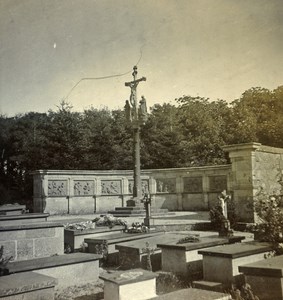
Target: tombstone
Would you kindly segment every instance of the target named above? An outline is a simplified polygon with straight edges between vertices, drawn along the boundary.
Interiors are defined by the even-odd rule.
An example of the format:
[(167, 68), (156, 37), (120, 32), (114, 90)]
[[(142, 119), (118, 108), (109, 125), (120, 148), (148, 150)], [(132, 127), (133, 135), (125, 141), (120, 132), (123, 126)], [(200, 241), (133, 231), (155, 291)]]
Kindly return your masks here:
[(283, 300), (283, 255), (266, 259), (249, 264), (239, 266), (239, 272), (243, 273), (245, 277), (245, 282), (249, 284), (260, 300), (270, 300), (268, 299), (277, 300)]
[(203, 280), (211, 282), (219, 282), (229, 287), (232, 283), (243, 283), (243, 274), (239, 273), (238, 267), (247, 263), (254, 262), (261, 260), (272, 250), (270, 244), (264, 243), (253, 243), (243, 243), (219, 246), (203, 250), (198, 251), (198, 253), (203, 255)]
[(199, 250), (203, 250), (208, 248), (226, 244), (234, 243), (239, 242), (245, 238), (241, 237), (221, 238), (216, 236), (214, 237), (207, 237), (197, 238), (193, 239), (193, 235), (191, 242), (179, 243), (174, 242), (158, 244), (157, 247), (161, 249), (162, 271), (174, 272), (173, 273), (179, 276), (186, 277), (190, 276), (191, 278), (198, 279), (202, 278), (202, 255), (197, 253)]
[(128, 300), (143, 300), (155, 297), (156, 295), (156, 280), (157, 274), (141, 269), (134, 269), (126, 271), (119, 271), (105, 274), (99, 277), (104, 280), (104, 300), (121, 300), (119, 299)]

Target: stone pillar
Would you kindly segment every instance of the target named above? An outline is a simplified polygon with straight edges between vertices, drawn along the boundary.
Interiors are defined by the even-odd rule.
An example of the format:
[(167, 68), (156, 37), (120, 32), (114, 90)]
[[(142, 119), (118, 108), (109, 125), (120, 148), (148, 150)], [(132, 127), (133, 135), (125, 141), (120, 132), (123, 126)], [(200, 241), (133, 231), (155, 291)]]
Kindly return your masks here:
[(177, 176), (176, 179), (176, 188), (177, 200), (178, 210), (182, 211), (183, 209), (183, 199), (182, 194), (184, 189), (183, 178), (182, 176)]
[(229, 152), (229, 156), (232, 164), (231, 182), (229, 184), (233, 192), (233, 201), (235, 202), (236, 214), (239, 217), (240, 221), (249, 222), (254, 222), (256, 217), (253, 207), (253, 203), (254, 189), (253, 181), (255, 161), (255, 152), (260, 148), (261, 144), (259, 143), (249, 143), (243, 144), (230, 145), (223, 147), (223, 150)]

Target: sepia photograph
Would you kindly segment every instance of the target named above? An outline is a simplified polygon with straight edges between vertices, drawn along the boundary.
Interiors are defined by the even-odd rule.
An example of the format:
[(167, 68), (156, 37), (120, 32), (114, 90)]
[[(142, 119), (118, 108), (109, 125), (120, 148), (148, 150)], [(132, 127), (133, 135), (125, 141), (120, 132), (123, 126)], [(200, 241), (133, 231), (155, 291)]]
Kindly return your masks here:
[(0, 298), (4, 300), (201, 300), (283, 300), (283, 0), (0, 0)]

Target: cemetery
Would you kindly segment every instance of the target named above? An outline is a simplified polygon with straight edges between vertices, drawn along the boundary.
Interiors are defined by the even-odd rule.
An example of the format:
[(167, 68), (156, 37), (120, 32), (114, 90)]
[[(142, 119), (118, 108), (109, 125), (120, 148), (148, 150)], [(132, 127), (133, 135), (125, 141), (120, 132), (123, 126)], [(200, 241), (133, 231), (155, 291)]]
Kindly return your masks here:
[(67, 299), (82, 300), (145, 300), (149, 299), (232, 300), (283, 300), (282, 276), (283, 272), (283, 249), (281, 200), (283, 187), (283, 149), (252, 143), (226, 145), (221, 148), (229, 157), (229, 164), (141, 170), (140, 157), (140, 131), (148, 117), (145, 97), (137, 103), (136, 86), (146, 78), (137, 79), (137, 66), (132, 73), (134, 81), (124, 83), (131, 91), (130, 101), (126, 100), (125, 111), (127, 120), (133, 131), (133, 170), (65, 170), (43, 169), (33, 171), (33, 208), (31, 213), (24, 205), (8, 204), (0, 206), (0, 299), (15, 300), (63, 300)]

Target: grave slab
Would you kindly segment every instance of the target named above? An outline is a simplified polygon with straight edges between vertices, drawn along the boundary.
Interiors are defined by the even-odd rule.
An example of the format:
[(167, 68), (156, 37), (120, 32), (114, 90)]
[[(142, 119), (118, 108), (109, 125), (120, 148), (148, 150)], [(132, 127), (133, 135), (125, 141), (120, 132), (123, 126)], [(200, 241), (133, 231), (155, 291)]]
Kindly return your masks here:
[(54, 300), (54, 288), (57, 283), (56, 279), (49, 276), (42, 275), (34, 272), (27, 272), (22, 274), (14, 274), (0, 277), (0, 299), (11, 300), (39, 300), (37, 299), (46, 300)]
[(97, 227), (93, 229), (82, 230), (70, 229), (65, 229), (64, 232), (64, 240), (65, 244), (68, 244), (71, 248), (72, 252), (80, 249), (82, 244), (83, 243), (85, 239), (92, 238), (102, 237), (108, 235), (110, 235), (116, 232), (117, 233), (121, 232), (125, 228), (122, 226), (116, 226), (112, 228), (101, 226), (102, 227)]
[(47, 221), (47, 219), (49, 216), (49, 214), (47, 213), (24, 213), (26, 214), (10, 215), (0, 215), (0, 226), (11, 225), (24, 224), (28, 224), (36, 222), (40, 222)]
[(184, 289), (172, 292), (165, 294), (152, 298), (148, 299), (151, 300), (171, 300), (175, 299), (182, 300), (230, 300), (232, 299), (230, 295), (222, 293), (203, 290), (192, 288), (188, 288), (190, 289)]
[(88, 251), (91, 253), (97, 253), (97, 249), (100, 245), (105, 244), (109, 245), (108, 246), (108, 252), (111, 253), (115, 252), (115, 245), (130, 241), (133, 241), (141, 239), (148, 238), (153, 236), (160, 235), (160, 233), (153, 232), (151, 233), (129, 233), (117, 232), (108, 235), (95, 238), (87, 238), (84, 240), (88, 245)]
[(243, 273), (245, 277), (246, 282), (251, 285), (252, 289), (261, 300), (266, 300), (270, 299), (277, 300), (283, 300), (283, 256), (277, 256), (272, 258), (266, 259), (256, 262), (249, 264), (239, 266), (239, 271)]
[(126, 271), (120, 271), (106, 274), (99, 277), (104, 280), (104, 300), (143, 300), (155, 297), (156, 295), (156, 280), (157, 274), (141, 269), (134, 269)]
[(241, 275), (238, 270), (238, 267), (245, 264), (262, 260), (267, 253), (272, 250), (270, 244), (264, 243), (243, 243), (228, 245), (214, 247), (204, 250), (197, 251), (198, 253), (203, 255), (203, 279), (206, 281), (210, 281), (223, 283), (225, 285), (229, 285), (237, 281), (238, 279), (240, 283), (243, 279)]
[(58, 279), (58, 285), (56, 286), (56, 290), (59, 289), (64, 288), (75, 285), (83, 285), (89, 283), (93, 283), (98, 281), (99, 273), (99, 260), (101, 257), (100, 255), (87, 253), (72, 253), (70, 254), (57, 255), (48, 257), (32, 259), (24, 261), (16, 261), (10, 262), (8, 266), (10, 273), (14, 273), (21, 274), (29, 272), (34, 271), (43, 275), (51, 276)]
[(245, 238), (241, 237), (220, 238), (217, 236), (213, 237), (205, 237), (199, 238), (199, 241), (195, 241), (186, 243), (178, 244), (175, 242), (171, 242), (167, 243), (157, 244), (157, 247), (161, 249), (161, 255), (162, 271), (172, 272), (179, 276), (188, 276), (193, 279), (198, 279), (202, 278), (202, 255), (198, 254), (198, 250), (202, 249), (206, 249), (215, 246), (240, 242)]
[(119, 260), (121, 268), (125, 269), (136, 268), (142, 268), (146, 269), (147, 263), (146, 243), (148, 243), (149, 247), (152, 251), (151, 260), (153, 271), (161, 270), (161, 249), (156, 244), (165, 243), (176, 242), (188, 235), (188, 233), (174, 232), (175, 233), (164, 232), (152, 237), (142, 239), (128, 242), (121, 244), (115, 245), (115, 249), (119, 250)]

